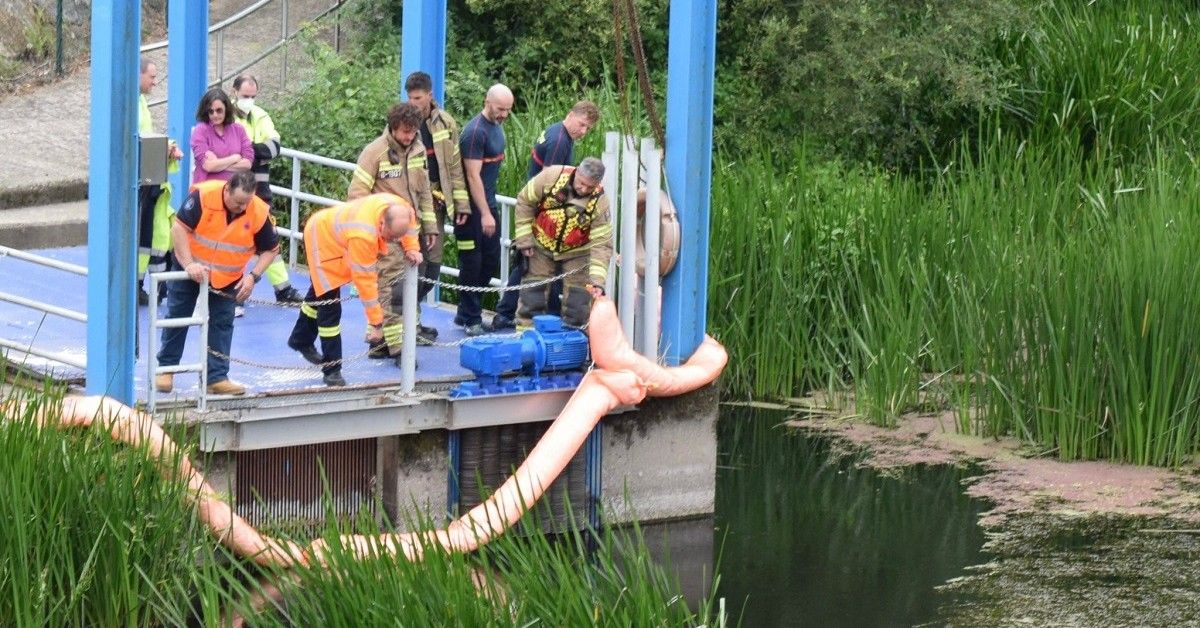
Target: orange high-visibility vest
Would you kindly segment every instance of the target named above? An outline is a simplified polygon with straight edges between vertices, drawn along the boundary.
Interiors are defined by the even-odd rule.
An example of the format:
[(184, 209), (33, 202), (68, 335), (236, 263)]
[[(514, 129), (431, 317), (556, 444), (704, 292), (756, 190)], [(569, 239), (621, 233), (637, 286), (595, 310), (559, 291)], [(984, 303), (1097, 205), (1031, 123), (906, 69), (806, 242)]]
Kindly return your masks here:
[(195, 184), (192, 189), (199, 192), (201, 216), (196, 228), (188, 234), (191, 252), (196, 261), (207, 267), (210, 272), (210, 284), (213, 288), (221, 289), (229, 286), (240, 279), (248, 262), (255, 254), (254, 236), (268, 220), (269, 209), (265, 202), (253, 195), (245, 211), (231, 221), (227, 221), (227, 211), (224, 205), (223, 194), (226, 182), (221, 180), (211, 180)]
[(388, 244), (379, 233), (380, 218), (391, 203), (398, 203), (410, 209), (411, 216), (409, 233), (400, 240), (404, 251), (419, 251), (419, 243), (416, 236), (418, 225), (415, 212), (407, 201), (392, 194), (381, 193), (367, 196), (346, 203), (321, 210), (309, 218), (304, 230), (304, 238), (310, 275), (315, 294), (320, 296), (353, 281), (358, 290), (369, 323), (375, 325), (382, 324), (383, 311), (378, 299), (377, 274), (377, 260), (388, 252)]

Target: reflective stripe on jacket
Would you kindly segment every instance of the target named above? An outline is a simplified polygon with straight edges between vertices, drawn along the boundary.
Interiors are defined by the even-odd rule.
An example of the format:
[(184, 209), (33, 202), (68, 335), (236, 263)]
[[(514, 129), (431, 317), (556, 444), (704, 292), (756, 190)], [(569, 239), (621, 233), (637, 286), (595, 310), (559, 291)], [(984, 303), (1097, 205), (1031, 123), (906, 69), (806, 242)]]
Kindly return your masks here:
[(608, 201), (601, 185), (588, 197), (576, 197), (572, 184), (573, 166), (553, 166), (545, 169), (527, 183), (517, 197), (514, 239), (517, 248), (524, 249), (535, 245), (556, 260), (570, 259), (584, 255), (590, 255), (589, 272), (592, 283), (603, 285), (607, 277), (607, 266), (612, 253), (612, 234)]
[[(315, 294), (322, 295), (353, 281), (358, 291), (368, 322), (374, 326), (383, 322), (383, 310), (378, 299), (377, 272), (377, 260), (388, 251), (388, 244), (379, 233), (380, 219), (389, 204), (398, 203), (412, 210), (408, 202), (392, 194), (375, 194), (318, 211), (309, 218), (304, 230), (304, 240), (308, 259), (309, 271)], [(414, 212), (410, 230), (400, 241), (404, 251), (418, 251), (417, 225)]]
[(199, 192), (201, 216), (196, 228), (189, 233), (189, 244), (193, 258), (210, 269), (210, 284), (213, 288), (220, 289), (230, 286), (242, 276), (247, 263), (255, 254), (255, 235), (268, 220), (269, 208), (261, 199), (252, 196), (245, 211), (229, 222), (222, 195), (227, 182), (220, 180), (212, 180), (194, 184), (193, 189)]
[[(436, 157), (439, 171), (439, 185), (449, 206), (454, 207), (454, 214), (472, 214), (470, 200), (463, 170), (459, 145), (459, 126), (452, 116), (432, 103), (430, 117), (425, 121), (432, 137), (434, 153)], [(439, 234), (442, 226), (438, 224)]]
[(440, 227), (437, 223), (426, 165), (425, 148), (418, 137), (404, 150), (386, 129), (383, 134), (366, 146), (360, 154), (347, 193), (347, 200), (354, 200), (372, 193), (389, 193), (400, 197), (419, 209), (423, 233), (440, 233)]

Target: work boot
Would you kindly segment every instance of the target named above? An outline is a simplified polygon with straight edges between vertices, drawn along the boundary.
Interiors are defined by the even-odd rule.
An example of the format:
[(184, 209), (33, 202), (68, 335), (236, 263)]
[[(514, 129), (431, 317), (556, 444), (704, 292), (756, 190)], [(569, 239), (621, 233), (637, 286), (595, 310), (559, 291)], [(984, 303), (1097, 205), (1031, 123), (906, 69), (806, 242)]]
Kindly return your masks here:
[(371, 343), (369, 346), (368, 357), (372, 359), (388, 359), (390, 356), (387, 344), (383, 342), (379, 342), (377, 343)]
[(242, 395), (246, 393), (246, 387), (229, 379), (207, 385), (207, 393), (216, 395)]
[(162, 393), (170, 393), (173, 389), (173, 373), (163, 373), (155, 376), (155, 390)]
[(278, 303), (300, 303), (303, 301), (303, 297), (294, 287), (289, 285), (283, 288), (275, 290), (275, 296)]
[(496, 314), (492, 319), (487, 329), (494, 332), (515, 328), (515, 322), (510, 318), (502, 314)]
[(323, 374), (323, 381), (325, 385), (333, 387), (342, 387), (348, 385), (339, 370)]
[(462, 327), (466, 327), (467, 323), (466, 319), (462, 318), (460, 315), (456, 314), (453, 320), (454, 325)]
[[(393, 361), (397, 368), (403, 368), (402, 361), (402, 354), (397, 354), (393, 356), (389, 356)], [(419, 368), (419, 362), (414, 362), (414, 370)]]
[(289, 340), (288, 347), (300, 353), (304, 358), (308, 362), (315, 365), (320, 365), (324, 360), (323, 356), (317, 351), (313, 345), (303, 346), (295, 346)]
[(244, 317), (245, 313), (245, 307), (241, 305), (237, 305), (235, 308), (235, 312), (234, 316), (237, 318)]
[(438, 330), (435, 328), (425, 326), (418, 323), (417, 330), (417, 344), (419, 345), (428, 346), (433, 344), (436, 340), (438, 336)]
[(466, 326), (464, 329), (465, 335), (469, 337), (474, 337), (481, 336), (487, 333), (480, 322), (472, 325)]
[(138, 294), (137, 301), (139, 306), (145, 306), (149, 305), (149, 296), (145, 289), (139, 286), (138, 290)]

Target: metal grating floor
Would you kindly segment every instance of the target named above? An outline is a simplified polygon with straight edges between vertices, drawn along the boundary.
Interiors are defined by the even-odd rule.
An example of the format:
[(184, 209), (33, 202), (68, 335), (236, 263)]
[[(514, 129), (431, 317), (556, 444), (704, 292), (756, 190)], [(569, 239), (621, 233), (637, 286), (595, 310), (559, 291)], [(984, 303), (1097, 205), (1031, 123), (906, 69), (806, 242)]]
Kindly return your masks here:
[[(250, 395), (324, 391), (319, 370), (309, 365), (285, 344), (298, 313), (297, 309), (275, 306), (273, 289), (265, 280), (256, 287), (252, 298), (272, 303), (247, 306), (245, 316), (235, 320), (230, 377), (248, 386)], [(0, 302), (0, 337), (57, 354), (82, 358), (86, 351), (86, 328), (80, 323), (6, 302)], [(86, 311), (87, 278), (0, 255), (0, 290), (77, 311)], [(352, 299), (344, 303), (342, 326), (346, 363), (342, 371), (349, 385), (398, 386), (401, 372), (391, 362), (365, 358), (365, 322), (360, 301)], [(458, 347), (418, 347), (417, 383), (448, 382), (471, 378), (471, 373), (458, 364)], [(60, 380), (82, 382), (84, 371), (35, 356), (12, 351), (8, 358), (40, 374)], [(453, 307), (422, 304), (422, 323), (439, 329), (438, 343), (452, 343), (465, 338), (462, 329), (453, 325)], [(135, 394), (140, 401), (146, 400), (146, 348), (147, 307), (139, 307), (139, 354), (135, 370)], [(80, 265), (87, 265), (86, 246), (30, 251), (36, 254)], [(176, 390), (162, 401), (195, 399), (198, 378), (191, 374), (176, 375)], [(291, 282), (300, 292), (306, 292), (310, 282), (306, 271), (291, 271)], [(183, 362), (191, 362), (197, 358), (195, 338), (197, 331), (192, 329), (184, 351)], [(343, 297), (349, 297), (348, 288), (343, 287)], [(237, 363), (242, 359), (255, 364)]]

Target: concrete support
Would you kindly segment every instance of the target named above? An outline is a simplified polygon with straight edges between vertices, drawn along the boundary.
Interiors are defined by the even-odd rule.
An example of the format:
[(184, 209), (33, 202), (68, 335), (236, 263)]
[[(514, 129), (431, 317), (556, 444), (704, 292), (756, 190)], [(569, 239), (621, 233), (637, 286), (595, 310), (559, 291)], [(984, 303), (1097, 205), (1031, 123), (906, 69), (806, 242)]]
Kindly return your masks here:
[(88, 191), (90, 207), (88, 238), (93, 244), (88, 253), (89, 277), (87, 295), (88, 318), (86, 387), (89, 394), (106, 394), (123, 403), (134, 404), (134, 378), (136, 304), (135, 287), (136, 269), (137, 145), (138, 45), (140, 41), (140, 3), (111, 0), (97, 0), (92, 4), (91, 59), (91, 123)]
[(411, 530), (417, 527), (428, 527), (430, 523), (441, 525), (447, 512), (447, 471), (450, 463), (447, 454), (447, 430), (432, 430), (418, 434), (379, 438), (380, 481), (385, 512), (398, 530)]
[(638, 412), (605, 418), (602, 475), (602, 520), (607, 524), (676, 519), (709, 514), (714, 510), (716, 451), (716, 423), (718, 415), (718, 393), (714, 385), (684, 396), (662, 399), (649, 399), (639, 406)]
[(708, 242), (710, 211), (712, 128), (715, 66), (716, 0), (672, 0), (670, 6), (665, 150), (666, 170), (669, 193), (679, 213), (682, 239), (679, 264), (664, 280), (661, 347), (668, 365), (681, 365), (704, 339), (706, 317)]
[(403, 82), (410, 73), (420, 70), (429, 74), (433, 82), (433, 98), (440, 104), (444, 104), (445, 50), (447, 5), (445, 0), (405, 0), (403, 4), (401, 56), (400, 97), (404, 99)]
[(173, 189), (172, 204), (177, 210), (190, 184), (191, 163), (190, 142), (191, 129), (196, 123), (195, 112), (207, 86), (208, 34), (209, 19), (207, 2), (172, 1), (168, 3), (168, 99), (167, 122), (168, 136), (177, 142), (183, 152), (179, 172), (170, 175), (169, 179)]

